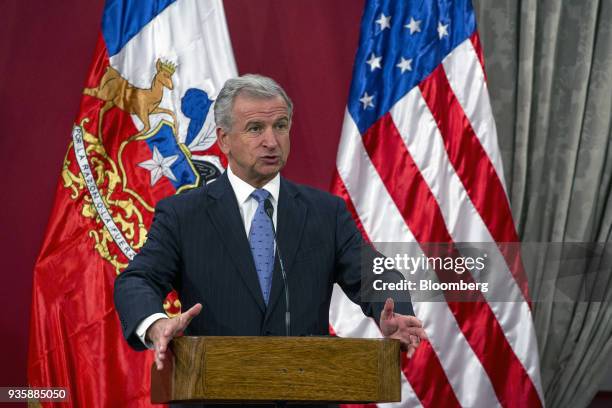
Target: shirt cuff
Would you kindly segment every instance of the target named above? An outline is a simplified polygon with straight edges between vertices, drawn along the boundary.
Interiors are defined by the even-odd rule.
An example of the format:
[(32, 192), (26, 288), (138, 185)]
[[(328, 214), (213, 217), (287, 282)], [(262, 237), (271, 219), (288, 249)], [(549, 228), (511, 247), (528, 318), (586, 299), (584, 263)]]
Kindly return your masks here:
[(154, 346), (152, 342), (148, 342), (146, 339), (146, 334), (149, 327), (156, 321), (160, 319), (166, 318), (167, 320), (168, 316), (163, 313), (156, 313), (146, 318), (137, 326), (136, 330), (136, 334), (145, 346), (149, 349), (153, 349)]

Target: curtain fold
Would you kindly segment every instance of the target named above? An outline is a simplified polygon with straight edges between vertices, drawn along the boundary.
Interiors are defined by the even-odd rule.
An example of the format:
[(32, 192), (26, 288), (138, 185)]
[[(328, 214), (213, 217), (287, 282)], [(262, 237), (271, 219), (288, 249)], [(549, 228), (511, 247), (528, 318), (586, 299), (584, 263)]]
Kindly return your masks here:
[(604, 0), (549, 0), (545, 2), (534, 0), (474, 0), (485, 57), (489, 88), (504, 162), (504, 171), (516, 225), (523, 242), (556, 242), (564, 245), (549, 246), (526, 264), (534, 305), (534, 316), (540, 352), (542, 379), (548, 407), (587, 406), (597, 391), (612, 356), (612, 142), (611, 122), (612, 100), (612, 2)]

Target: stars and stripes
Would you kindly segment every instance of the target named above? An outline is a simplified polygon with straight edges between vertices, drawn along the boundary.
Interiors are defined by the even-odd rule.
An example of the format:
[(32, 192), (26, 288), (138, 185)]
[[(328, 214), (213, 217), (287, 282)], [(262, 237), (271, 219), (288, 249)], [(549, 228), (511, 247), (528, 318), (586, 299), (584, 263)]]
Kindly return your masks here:
[[(345, 199), (365, 237), (372, 242), (418, 242), (426, 254), (426, 243), (484, 242), (497, 243), (518, 241), (504, 184), (502, 163), (489, 98), (474, 14), (470, 1), (404, 2), (388, 1), (367, 1), (362, 22), (360, 44), (355, 61), (351, 87), (337, 159), (337, 171), (332, 189)], [(502, 250), (491, 255), (500, 266), (491, 274), (490, 284), (503, 289), (510, 302), (496, 302), (483, 292), (477, 302), (414, 302), (415, 313), (423, 322), (429, 338), (403, 366), (403, 406), (483, 406), (543, 406), (537, 347), (524, 272), (519, 261)], [(333, 329), (339, 336), (381, 336), (374, 322), (364, 318), (360, 310), (335, 287), (330, 316)]]

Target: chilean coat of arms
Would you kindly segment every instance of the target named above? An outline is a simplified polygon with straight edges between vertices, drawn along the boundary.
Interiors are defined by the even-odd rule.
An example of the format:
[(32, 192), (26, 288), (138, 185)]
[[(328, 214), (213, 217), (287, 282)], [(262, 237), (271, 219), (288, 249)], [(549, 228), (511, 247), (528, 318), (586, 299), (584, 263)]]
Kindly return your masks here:
[[(81, 214), (92, 226), (88, 234), (96, 253), (114, 268), (118, 275), (144, 244), (156, 203), (160, 199), (210, 182), (220, 175), (227, 163), (216, 144), (215, 126), (211, 107), (213, 102), (204, 89), (189, 88), (181, 95), (177, 104), (171, 102), (171, 93), (176, 91), (174, 84), (179, 67), (171, 62), (156, 59), (149, 88), (135, 86), (122, 76), (121, 72), (109, 65), (98, 73), (97, 85), (84, 88), (80, 117), (72, 132), (72, 141), (63, 163), (62, 175), (64, 187), (70, 190), (71, 199), (82, 201)], [(170, 315), (180, 311), (180, 302), (171, 294), (163, 306)]]

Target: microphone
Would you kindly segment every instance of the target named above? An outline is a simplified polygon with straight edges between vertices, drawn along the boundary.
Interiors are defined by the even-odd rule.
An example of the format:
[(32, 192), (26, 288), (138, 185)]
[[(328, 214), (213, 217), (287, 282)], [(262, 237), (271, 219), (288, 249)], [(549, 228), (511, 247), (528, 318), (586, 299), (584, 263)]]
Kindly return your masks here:
[(274, 226), (273, 217), (274, 208), (268, 197), (264, 202), (264, 208), (266, 213), (271, 221), (276, 251), (277, 255), (278, 255), (281, 273), (283, 280), (285, 296), (286, 309), (285, 316), (286, 336), (290, 336), (290, 300), (288, 284), (286, 273), (279, 246), (278, 245), (276, 231)]

